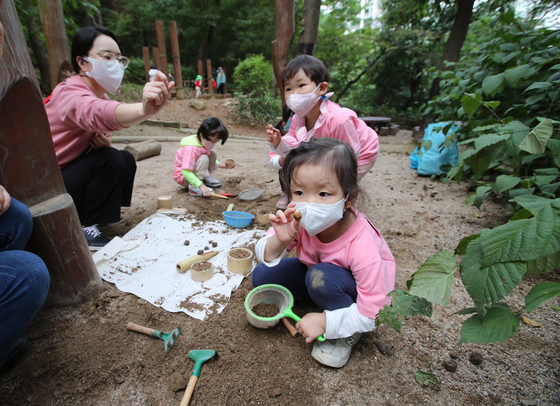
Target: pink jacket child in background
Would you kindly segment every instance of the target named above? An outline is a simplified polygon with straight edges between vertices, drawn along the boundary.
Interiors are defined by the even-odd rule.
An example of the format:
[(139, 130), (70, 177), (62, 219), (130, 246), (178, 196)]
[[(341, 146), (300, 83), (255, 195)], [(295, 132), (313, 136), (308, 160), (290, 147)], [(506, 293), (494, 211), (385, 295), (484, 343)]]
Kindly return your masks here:
[(267, 139), (271, 144), (271, 151), (283, 156), (302, 142), (307, 142), (313, 137), (328, 137), (338, 139), (350, 145), (356, 156), (358, 164), (358, 181), (362, 178), (373, 166), (379, 154), (379, 142), (377, 133), (362, 120), (358, 118), (355, 112), (328, 100), (333, 93), (327, 93), (329, 76), (325, 66), (319, 59), (308, 55), (300, 55), (291, 61), (284, 69), (282, 79), (284, 84), (286, 103), (294, 113), (288, 134), (282, 137), (279, 131), (270, 125), (267, 131)]
[[(225, 164), (222, 164), (217, 161), (217, 153), (213, 147), (221, 140), (222, 146), (226, 141), (229, 134), (228, 130), (218, 118), (211, 117), (204, 120), (198, 130), (196, 135), (187, 136), (181, 140), (181, 146), (176, 153), (174, 165), (173, 176), (174, 180), (181, 185), (187, 187), (189, 192), (194, 195), (207, 197), (211, 196), (214, 187), (219, 187), (223, 184), (211, 175), (218, 168), (227, 168)], [(230, 169), (236, 166), (235, 164), (229, 169)]]
[[(288, 289), (295, 298), (308, 296), (322, 312), (307, 313), (295, 326), (309, 344), (323, 333), (326, 342), (315, 342), (311, 355), (319, 362), (330, 367), (342, 367), (348, 361), (352, 347), (360, 338), (361, 334), (375, 329), (377, 313), (386, 305), (391, 303), (388, 293), (394, 290), (396, 271), (395, 260), (384, 238), (365, 216), (352, 207), (359, 194), (357, 164), (354, 152), (345, 142), (323, 137), (304, 142), (288, 153), (280, 173), (282, 187), (291, 200), (288, 209), (269, 215), (274, 230), (258, 242), (255, 248), (256, 256), (260, 263), (252, 272), (252, 283), (255, 287), (267, 284), (278, 284)], [(285, 257), (295, 247), (297, 257)]]

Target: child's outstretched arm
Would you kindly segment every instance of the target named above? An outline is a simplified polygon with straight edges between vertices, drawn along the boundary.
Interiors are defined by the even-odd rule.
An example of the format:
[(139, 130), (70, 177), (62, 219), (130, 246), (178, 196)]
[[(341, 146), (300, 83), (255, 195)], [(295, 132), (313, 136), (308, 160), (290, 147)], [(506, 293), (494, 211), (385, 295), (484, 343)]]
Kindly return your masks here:
[(295, 207), (295, 203), (290, 203), (285, 211), (278, 210), (276, 214), (270, 214), (269, 218), (276, 234), (269, 238), (266, 243), (264, 255), (264, 261), (269, 262), (280, 256), (288, 246), (297, 236), (301, 228), (300, 221), (294, 218)]
[(275, 148), (277, 148), (280, 143), (281, 139), (281, 135), (280, 131), (269, 124), (268, 126), (267, 133), (267, 141)]

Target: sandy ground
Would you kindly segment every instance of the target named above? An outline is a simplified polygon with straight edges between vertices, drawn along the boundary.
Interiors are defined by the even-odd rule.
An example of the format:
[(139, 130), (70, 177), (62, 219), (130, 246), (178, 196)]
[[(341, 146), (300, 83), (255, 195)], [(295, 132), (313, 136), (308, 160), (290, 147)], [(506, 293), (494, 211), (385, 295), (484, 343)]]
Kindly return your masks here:
[[(459, 278), (454, 280), (454, 290), (448, 307), (434, 306), (433, 318), (407, 318), (400, 334), (385, 326), (363, 336), (354, 349), (347, 365), (339, 370), (324, 367), (310, 357), (311, 348), (301, 337), (292, 338), (282, 324), (268, 331), (255, 329), (245, 319), (243, 301), (251, 289), (250, 278), (246, 278), (221, 314), (215, 314), (206, 321), (198, 321), (182, 313), (169, 313), (104, 281), (104, 292), (82, 304), (70, 307), (45, 307), (28, 328), (29, 344), (20, 361), (0, 377), (0, 404), (12, 405), (179, 405), (194, 364), (187, 354), (191, 349), (214, 349), (218, 355), (205, 363), (191, 401), (192, 405), (463, 405), (493, 404), (552, 405), (560, 404), (558, 376), (560, 359), (559, 338), (560, 315), (550, 304), (560, 305), (558, 297), (539, 307), (530, 317), (543, 325), (539, 328), (522, 324), (515, 336), (507, 342), (487, 345), (466, 344), (459, 346), (461, 324), (465, 317), (452, 314), (473, 304)], [(461, 238), (507, 221), (508, 212), (496, 204), (486, 203), (482, 211), (462, 205), (467, 193), (466, 185), (444, 184), (417, 176), (409, 167), (408, 155), (400, 152), (382, 152), (374, 168), (362, 181), (363, 192), (357, 205), (383, 233), (397, 261), (397, 288), (404, 289), (406, 282), (427, 257), (442, 249), (453, 250)], [(221, 169), (214, 175), (225, 184), (218, 191), (235, 193), (254, 187), (262, 188), (265, 195), (253, 202), (210, 200), (189, 196), (172, 180), (172, 165), (178, 141), (162, 142), (162, 154), (139, 162), (132, 207), (123, 210), (124, 223), (103, 229), (108, 236), (122, 235), (157, 210), (157, 196), (171, 194), (176, 207), (183, 207), (201, 221), (221, 219), (221, 213), (230, 202), (236, 209), (252, 212), (273, 210), (280, 193), (276, 172), (269, 167), (265, 141), (234, 138), (218, 148), (219, 159), (234, 158), (238, 164), (233, 170)], [(167, 332), (181, 323), (183, 330), (171, 352), (164, 352), (163, 341), (126, 330), (126, 324), (131, 321)], [(173, 130), (144, 126), (136, 126), (119, 134), (127, 139), (137, 136), (174, 140), (184, 135)], [(516, 309), (523, 308), (523, 297), (534, 284), (546, 280), (560, 282), (558, 272), (523, 281), (507, 300)], [(432, 372), (438, 383), (422, 388), (413, 377), (416, 371)], [(411, 147), (400, 145), (406, 137), (383, 139), (383, 151), (402, 151)], [(297, 302), (294, 311), (301, 315), (315, 310), (311, 302)], [(231, 133), (256, 136), (261, 130), (251, 131), (240, 126)], [(456, 362), (456, 372), (450, 372), (442, 365), (452, 360)], [(473, 353), (479, 354), (482, 362), (477, 365), (470, 361)]]

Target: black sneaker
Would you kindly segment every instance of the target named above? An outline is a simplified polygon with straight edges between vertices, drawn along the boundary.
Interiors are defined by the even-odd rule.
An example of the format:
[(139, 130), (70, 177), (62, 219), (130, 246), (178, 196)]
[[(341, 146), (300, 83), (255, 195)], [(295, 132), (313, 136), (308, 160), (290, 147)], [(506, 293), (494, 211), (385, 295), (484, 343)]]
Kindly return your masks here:
[(82, 226), (83, 231), (90, 250), (98, 250), (102, 248), (106, 245), (111, 241), (108, 237), (102, 235), (102, 234), (97, 227), (97, 225), (93, 225), (91, 226)]

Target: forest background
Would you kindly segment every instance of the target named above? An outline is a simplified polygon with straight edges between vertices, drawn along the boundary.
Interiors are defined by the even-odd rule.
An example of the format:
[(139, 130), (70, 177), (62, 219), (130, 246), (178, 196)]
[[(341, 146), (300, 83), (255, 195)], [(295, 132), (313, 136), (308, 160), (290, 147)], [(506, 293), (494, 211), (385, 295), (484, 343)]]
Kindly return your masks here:
[[(475, 1), (471, 0), (382, 0), (382, 12), (378, 25), (353, 31), (348, 28), (356, 23), (361, 7), (357, 0), (299, 0), (295, 2), (295, 33), (290, 56), (295, 56), (300, 40), (309, 29), (309, 12), (312, 4), (319, 20), (314, 54), (328, 67), (333, 100), (356, 111), (360, 115), (386, 115), (406, 128), (437, 120), (448, 139), (439, 148), (461, 143), (459, 163), (434, 175), (444, 182), (469, 182), (471, 191), (465, 202), (480, 208), (487, 198), (501, 202), (512, 211), (510, 222), (464, 238), (454, 252), (440, 251), (425, 262), (407, 284), (409, 291), (393, 291), (393, 304), (378, 315), (398, 331), (403, 316), (432, 315), (431, 303), (447, 305), (457, 269), (475, 305), (461, 313), (474, 315), (463, 323), (461, 342), (501, 342), (514, 335), (525, 316), (548, 299), (560, 294), (560, 283), (538, 283), (526, 296), (526, 308), (513, 311), (504, 301), (523, 278), (560, 269), (560, 142), (558, 129), (560, 113), (560, 0), (542, 0), (520, 4), (510, 0)], [(272, 74), (271, 43), (277, 36), (275, 3), (271, 0), (242, 1), (238, 0), (161, 0), (149, 2), (137, 0), (62, 0), (69, 44), (76, 30), (87, 25), (105, 25), (116, 34), (123, 54), (131, 59), (120, 94), (125, 100), (137, 98), (145, 77), (141, 46), (157, 46), (155, 20), (177, 21), (183, 78), (194, 79), (198, 60), (212, 59), (213, 67), (223, 66), (228, 74), (228, 88), (239, 100), (239, 114), (252, 120), (266, 122), (279, 115), (281, 105)], [(48, 63), (37, 5), (32, 0), (15, 0), (44, 96), (50, 94)], [(420, 155), (432, 147), (430, 140), (423, 140)], [(458, 131), (451, 131), (452, 122), (459, 123)]]

